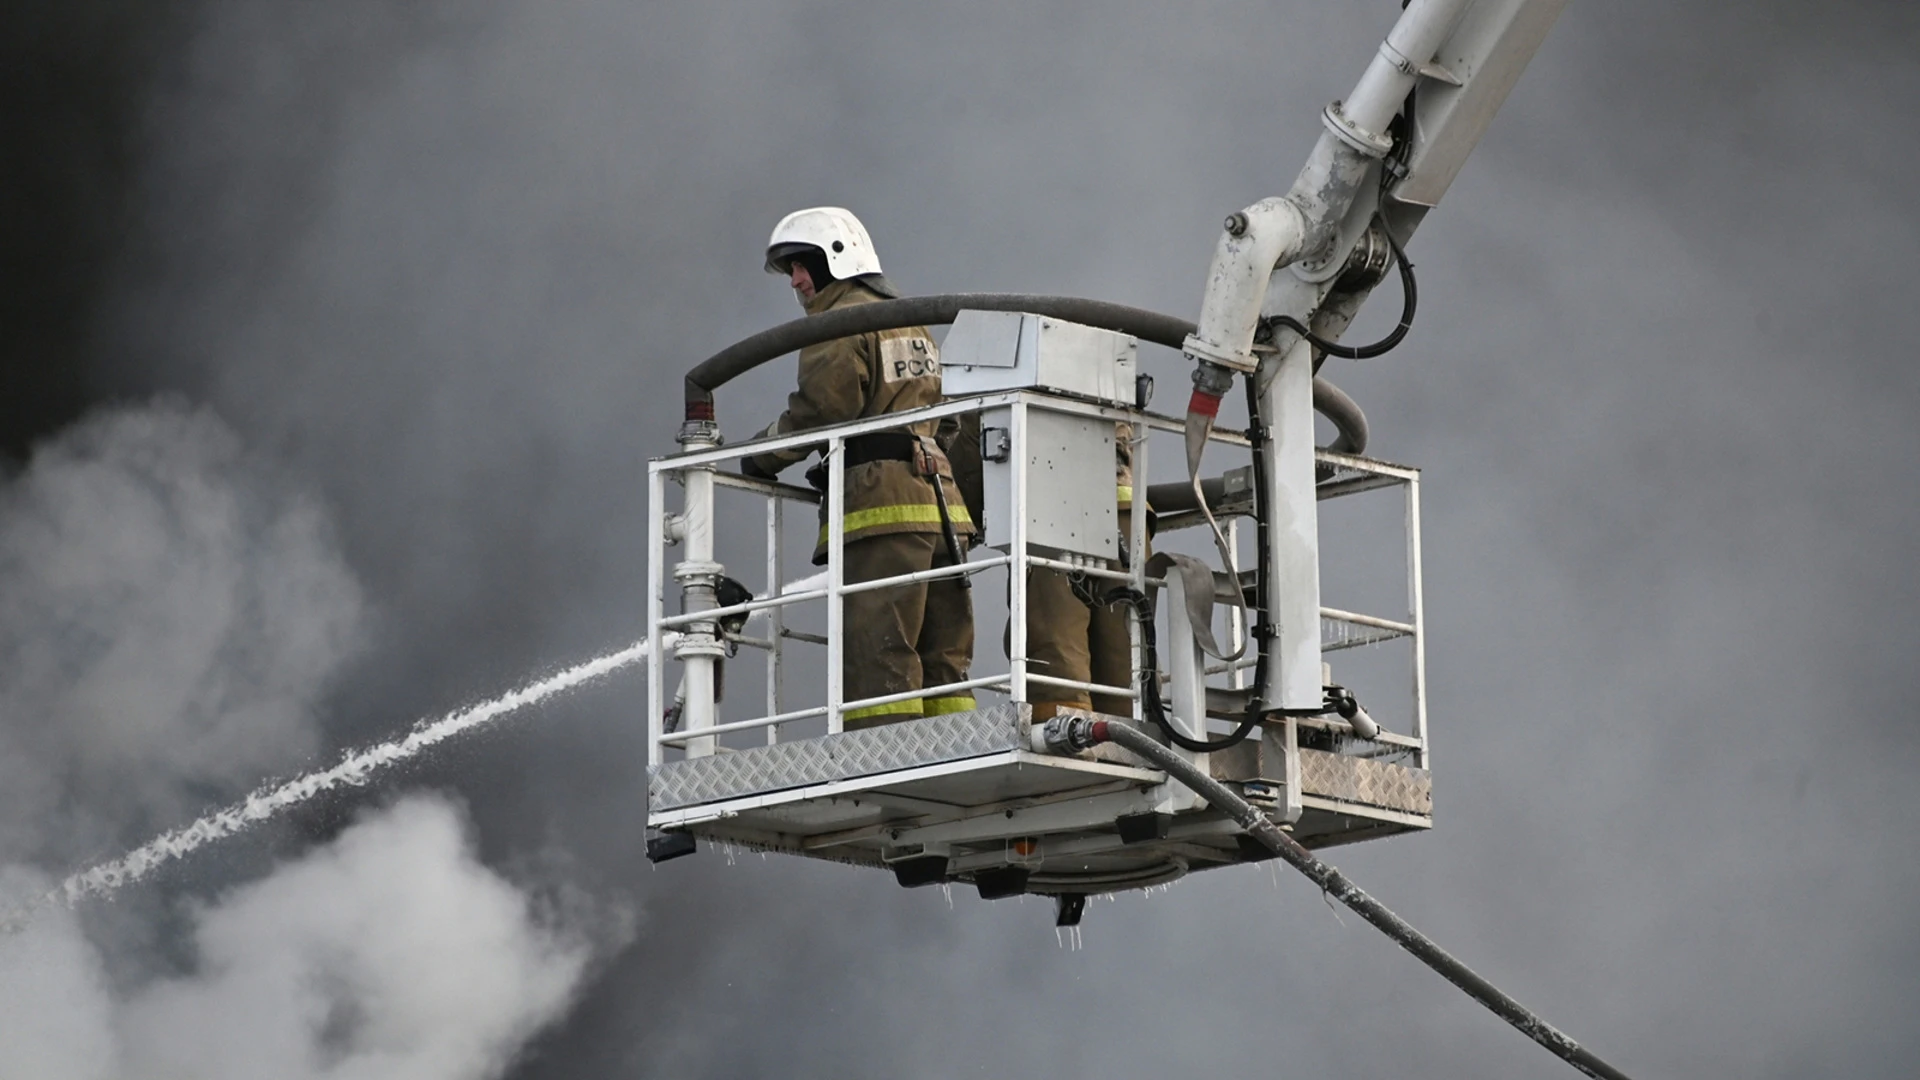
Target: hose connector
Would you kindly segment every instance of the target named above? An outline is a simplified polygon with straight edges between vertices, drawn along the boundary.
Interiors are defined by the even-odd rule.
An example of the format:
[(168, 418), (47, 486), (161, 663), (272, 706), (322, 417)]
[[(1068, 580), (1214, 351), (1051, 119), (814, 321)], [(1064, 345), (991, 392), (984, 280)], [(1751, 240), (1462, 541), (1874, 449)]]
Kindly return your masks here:
[(1109, 721), (1057, 714), (1042, 725), (1033, 728), (1030, 735), (1031, 745), (1036, 752), (1060, 754), (1076, 753), (1109, 740)]
[(711, 390), (690, 378), (686, 379), (683, 423), (675, 439), (686, 450), (707, 449), (721, 444), (714, 397)]
[(712, 411), (709, 403), (706, 418), (698, 418), (690, 414), (684, 421), (676, 437), (676, 442), (689, 451), (707, 449), (721, 445), (722, 440), (717, 423), (712, 418)]
[(1194, 390), (1188, 406), (1188, 413), (1201, 415), (1210, 419), (1217, 415), (1222, 400), (1233, 384), (1234, 370), (1205, 360), (1196, 363), (1192, 376)]

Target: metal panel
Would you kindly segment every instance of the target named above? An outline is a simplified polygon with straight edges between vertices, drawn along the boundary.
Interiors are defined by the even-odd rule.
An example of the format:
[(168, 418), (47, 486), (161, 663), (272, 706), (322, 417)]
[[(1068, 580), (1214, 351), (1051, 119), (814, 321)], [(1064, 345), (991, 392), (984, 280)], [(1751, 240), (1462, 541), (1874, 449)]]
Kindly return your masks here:
[(762, 810), (783, 817), (797, 813), (811, 815), (813, 810), (837, 803), (851, 803), (871, 796), (882, 805), (896, 796), (875, 794), (878, 785), (916, 785), (926, 780), (958, 773), (980, 773), (1001, 765), (1017, 765), (1022, 752), (1007, 751), (982, 757), (971, 757), (872, 776), (864, 776), (750, 795), (674, 809), (650, 808), (647, 819), (649, 826), (660, 828), (686, 827), (719, 820), (741, 821), (763, 817)]
[[(993, 312), (967, 310), (957, 315), (942, 345), (943, 391), (951, 396), (1002, 389), (1015, 377), (1007, 373), (1018, 366), (1023, 325), (1026, 316), (1018, 312)], [(1000, 371), (975, 373), (974, 368), (992, 368)]]
[(1299, 753), (1302, 790), (1305, 794), (1363, 806), (1370, 806), (1422, 816), (1432, 816), (1431, 777), (1426, 770), (1321, 751), (1302, 749)]
[(650, 768), (649, 789), (651, 809), (664, 810), (890, 772), (1025, 748), (1024, 705), (1007, 703), (967, 712), (928, 717), (874, 728), (744, 749), (708, 758), (672, 761)]
[[(1012, 439), (1012, 453), (1004, 460), (982, 462), (987, 506), (987, 545), (1009, 552), (1013, 544), (1015, 506), (1025, 509), (1026, 545), (1043, 551), (1113, 559), (1118, 557), (1118, 512), (1114, 476), (1115, 427), (1111, 421), (1032, 408), (1026, 409), (1024, 452), (1021, 440)], [(993, 410), (982, 415), (983, 429), (1012, 429), (1010, 410)], [(1024, 500), (1015, 501), (1016, 471), (1024, 469)]]
[(1040, 806), (1069, 801), (1082, 808), (1069, 814), (1074, 827), (1105, 824), (1113, 817), (1089, 810), (1099, 796), (1129, 788), (1145, 790), (1164, 778), (1157, 771), (1011, 750), (876, 774), (749, 795), (673, 809), (651, 807), (647, 824), (660, 828), (699, 827), (718, 820), (763, 832), (796, 832), (816, 836), (840, 832), (871, 816), (870, 807), (886, 807), (888, 818), (925, 824), (988, 816), (1004, 826)]
[(1039, 388), (1072, 393), (1124, 406), (1133, 404), (1138, 341), (1128, 335), (1046, 317), (1030, 316), (1023, 330), (1023, 357), (1030, 350), (1039, 378)]

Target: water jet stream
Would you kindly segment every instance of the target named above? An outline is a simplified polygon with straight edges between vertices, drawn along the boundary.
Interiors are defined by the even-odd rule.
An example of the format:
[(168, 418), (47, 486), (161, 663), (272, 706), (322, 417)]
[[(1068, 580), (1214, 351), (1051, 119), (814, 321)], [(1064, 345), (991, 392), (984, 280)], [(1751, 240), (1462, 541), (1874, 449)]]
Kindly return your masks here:
[[(430, 747), (479, 726), (642, 661), (649, 655), (649, 643), (645, 640), (583, 662), (479, 704), (430, 721), (417, 722), (407, 736), (346, 754), (335, 766), (273, 786), (264, 786), (240, 802), (209, 813), (185, 826), (170, 830), (126, 854), (68, 876), (59, 886), (29, 905), (0, 914), (0, 933), (16, 933), (43, 907), (57, 903), (70, 907), (88, 897), (105, 897), (150, 875), (155, 869), (332, 789), (363, 784), (380, 769), (411, 759)], [(782, 594), (818, 587), (825, 573), (784, 584)], [(670, 646), (677, 635), (666, 634), (663, 643)]]
[(209, 813), (187, 825), (166, 832), (123, 856), (73, 874), (29, 907), (0, 916), (0, 931), (13, 932), (23, 927), (38, 909), (54, 903), (71, 906), (88, 897), (103, 897), (144, 878), (163, 865), (337, 787), (364, 785), (376, 771), (409, 759), (450, 738), (554, 696), (592, 682), (647, 658), (648, 642), (642, 641), (575, 665), (487, 701), (433, 720), (418, 722), (407, 736), (346, 754), (331, 768), (257, 790), (244, 800)]

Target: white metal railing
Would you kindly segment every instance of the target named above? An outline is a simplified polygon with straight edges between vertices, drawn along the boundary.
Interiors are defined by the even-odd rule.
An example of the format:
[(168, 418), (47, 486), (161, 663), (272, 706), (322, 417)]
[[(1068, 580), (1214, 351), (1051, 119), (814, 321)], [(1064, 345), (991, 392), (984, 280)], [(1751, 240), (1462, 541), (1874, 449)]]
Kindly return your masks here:
[[(1009, 514), (1011, 541), (1002, 552), (947, 566), (858, 583), (844, 581), (844, 480), (840, 462), (848, 438), (987, 409), (1007, 408), (1014, 460), (1025, 460), (1027, 410), (1039, 409), (1132, 423), (1136, 500), (1144, 506), (1152, 434), (1185, 434), (1180, 418), (1026, 391), (1007, 391), (793, 435), (685, 452), (649, 462), (648, 635), (649, 764), (660, 763), (669, 747), (695, 757), (726, 751), (721, 737), (764, 729), (767, 744), (777, 742), (782, 726), (825, 717), (828, 734), (839, 733), (846, 712), (918, 698), (984, 691), (1027, 701), (1030, 684), (1108, 695), (1138, 701), (1137, 689), (1076, 681), (1028, 669), (1026, 567), (1050, 568), (1147, 589), (1164, 583), (1145, 574), (1146, 514), (1134, 514), (1125, 568), (1053, 557), (1028, 549), (1025, 523), (1024, 469), (1014, 469), (1010, 506), (990, 509)], [(843, 601), (848, 595), (990, 571), (1006, 575), (1009, 616), (1007, 670), (942, 685), (854, 700), (844, 700)], [(667, 511), (667, 481), (685, 483), (697, 473), (706, 485), (764, 498), (763, 591), (751, 601), (668, 615), (666, 593), (672, 581), (666, 550), (694, 528), (714, 528)], [(1322, 450), (1319, 463), (1337, 469), (1337, 476), (1317, 489), (1320, 500), (1388, 487), (1403, 487), (1406, 501), (1408, 610), (1404, 620), (1322, 607), (1323, 652), (1406, 638), (1412, 639), (1413, 734), (1379, 741), (1412, 747), (1420, 764), (1427, 764), (1423, 615), (1420, 572), (1417, 470)], [(762, 715), (723, 723), (712, 710), (688, 709), (681, 730), (665, 730), (669, 661), (677, 659), (670, 635), (716, 627), (720, 618), (744, 615), (766, 620), (765, 636), (713, 632), (733, 648), (744, 646), (766, 656)], [(826, 502), (826, 584), (785, 592), (785, 508), (790, 502), (815, 506)], [(821, 447), (830, 463), (825, 493), (726, 472), (743, 458), (776, 450)], [(789, 709), (786, 690), (791, 668), (788, 644), (824, 645), (825, 703)], [(825, 634), (811, 634), (788, 625), (789, 608), (825, 603)], [(1206, 675), (1225, 675), (1233, 688), (1245, 688), (1254, 656), (1205, 667)], [(1248, 638), (1244, 611), (1230, 604), (1226, 617), (1229, 648), (1238, 649)], [(1239, 448), (1249, 445), (1243, 432), (1216, 427), (1211, 441)], [(1238, 554), (1238, 520), (1226, 522), (1231, 550)], [(1141, 666), (1138, 626), (1133, 628), (1136, 671)]]

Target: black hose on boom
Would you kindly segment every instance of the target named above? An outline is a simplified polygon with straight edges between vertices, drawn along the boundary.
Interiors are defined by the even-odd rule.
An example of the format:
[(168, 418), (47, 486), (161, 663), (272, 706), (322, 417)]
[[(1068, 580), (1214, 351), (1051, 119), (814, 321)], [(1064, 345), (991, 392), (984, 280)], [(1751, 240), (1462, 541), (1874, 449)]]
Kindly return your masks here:
[(1512, 1026), (1589, 1077), (1601, 1080), (1629, 1080), (1624, 1073), (1597, 1057), (1457, 959), (1300, 844), (1239, 795), (1139, 729), (1122, 722), (1063, 717), (1046, 728), (1047, 746), (1065, 753), (1109, 741), (1140, 756), (1205, 799), (1214, 808), (1240, 825), (1247, 833), (1405, 949)]
[[(1125, 305), (1083, 298), (1001, 293), (956, 293), (888, 300), (846, 307), (790, 321), (740, 340), (694, 367), (685, 377), (685, 399), (689, 419), (712, 420), (712, 391), (758, 366), (808, 346), (845, 337), (891, 329), (950, 324), (962, 310), (1026, 312), (1118, 332), (1178, 350), (1196, 327), (1188, 320)], [(1340, 434), (1331, 448), (1354, 455), (1364, 451), (1367, 439), (1366, 418), (1351, 398), (1328, 381), (1316, 376), (1313, 383), (1313, 407), (1333, 423)]]
[(688, 400), (704, 395), (761, 364), (810, 345), (865, 333), (925, 325), (949, 325), (962, 310), (1027, 312), (1130, 334), (1136, 337), (1178, 349), (1194, 328), (1192, 322), (1126, 305), (1080, 298), (1000, 293), (959, 293), (905, 298), (850, 306), (794, 320), (743, 339), (693, 368), (686, 376)]

